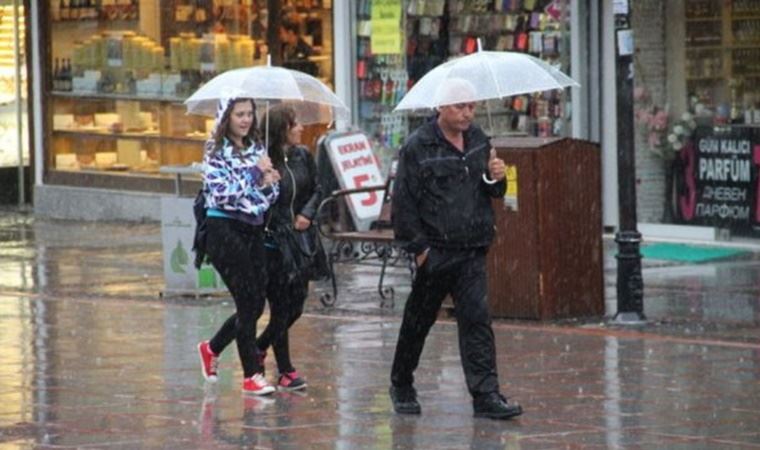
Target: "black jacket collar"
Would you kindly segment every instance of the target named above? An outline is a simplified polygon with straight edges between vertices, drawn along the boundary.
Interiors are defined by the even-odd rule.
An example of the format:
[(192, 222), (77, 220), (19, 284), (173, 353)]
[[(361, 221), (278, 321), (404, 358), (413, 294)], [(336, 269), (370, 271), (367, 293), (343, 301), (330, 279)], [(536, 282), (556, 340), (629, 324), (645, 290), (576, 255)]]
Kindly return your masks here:
[[(442, 131), (437, 123), (438, 114), (435, 114), (425, 123), (417, 129), (418, 137), (422, 145), (440, 145), (444, 144), (451, 145), (445, 138)], [(469, 128), (464, 131), (464, 140), (465, 152), (476, 147), (481, 143), (490, 139), (477, 125), (471, 124)]]

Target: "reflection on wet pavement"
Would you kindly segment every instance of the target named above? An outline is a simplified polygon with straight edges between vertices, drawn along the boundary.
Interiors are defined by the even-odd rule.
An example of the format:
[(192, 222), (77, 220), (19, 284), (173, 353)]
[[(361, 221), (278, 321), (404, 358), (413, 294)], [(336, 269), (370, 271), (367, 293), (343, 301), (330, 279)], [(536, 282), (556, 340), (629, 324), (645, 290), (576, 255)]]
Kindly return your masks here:
[[(505, 423), (474, 418), (461, 370), (454, 322), (442, 319), (432, 330), (415, 378), (424, 414), (416, 418), (393, 415), (386, 391), (408, 274), (394, 270), (390, 279), (397, 291), (397, 306), (391, 311), (380, 309), (376, 289), (376, 270), (364, 267), (342, 267), (345, 297), (340, 308), (325, 313), (312, 294), (308, 313), (293, 327), (293, 362), (310, 384), (305, 394), (277, 393), (270, 398), (247, 398), (240, 393), (241, 372), (234, 350), (222, 355), (218, 384), (204, 385), (194, 345), (211, 334), (233, 309), (227, 299), (159, 301), (155, 293), (162, 288), (159, 226), (36, 221), (19, 216), (0, 220), (0, 441), (4, 448), (400, 448), (544, 449), (579, 448), (760, 448), (760, 342), (752, 338), (758, 324), (757, 259), (694, 266), (646, 264), (647, 314), (662, 318), (685, 316), (676, 333), (656, 325), (643, 330), (626, 330), (590, 323), (566, 325), (499, 321), (494, 324), (502, 391), (525, 406), (525, 416)], [(273, 379), (276, 370), (270, 357), (266, 373)]]
[[(496, 324), (499, 369), (504, 392), (523, 404), (527, 413), (520, 419), (505, 423), (473, 418), (459, 361), (455, 325), (447, 320), (435, 326), (416, 375), (423, 413), (419, 418), (393, 415), (387, 393), (388, 377), (399, 321), (375, 316), (333, 317), (308, 314), (293, 328), (293, 361), (310, 383), (305, 393), (277, 393), (269, 398), (244, 397), (240, 392), (241, 371), (233, 351), (222, 355), (220, 381), (214, 385), (203, 385), (194, 345), (232, 311), (228, 305), (194, 305), (43, 297), (5, 296), (0, 300), (0, 380), (0, 438), (7, 444), (55, 448), (60, 446), (198, 448), (253, 446), (264, 448), (565, 448), (569, 445), (619, 448), (634, 445), (653, 448), (686, 446), (736, 448), (742, 445), (760, 445), (760, 346), (734, 343), (690, 344), (663, 338), (618, 336), (614, 331), (598, 334), (538, 325)], [(269, 360), (268, 372), (272, 377), (276, 369)]]

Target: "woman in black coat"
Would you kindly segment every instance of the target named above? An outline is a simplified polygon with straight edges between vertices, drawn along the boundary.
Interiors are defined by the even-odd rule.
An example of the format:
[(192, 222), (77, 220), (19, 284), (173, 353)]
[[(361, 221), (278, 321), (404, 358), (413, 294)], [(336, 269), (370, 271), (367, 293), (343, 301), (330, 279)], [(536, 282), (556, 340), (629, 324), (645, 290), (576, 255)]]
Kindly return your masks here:
[[(306, 231), (311, 227), (318, 207), (322, 199), (322, 191), (319, 184), (316, 164), (308, 149), (300, 145), (303, 126), (297, 122), (295, 112), (292, 107), (280, 103), (269, 111), (270, 146), (269, 153), (273, 165), (281, 170), (280, 197), (267, 214), (266, 230), (269, 236), (265, 241), (269, 279), (267, 294), (271, 315), (269, 324), (257, 340), (256, 344), (262, 355), (266, 356), (266, 350), (271, 344), (279, 372), (277, 387), (284, 390), (298, 390), (306, 387), (306, 383), (293, 366), (290, 358), (289, 337), (288, 330), (302, 314), (308, 291), (308, 275), (293, 268), (287, 253), (291, 255), (304, 249), (294, 248), (282, 249), (288, 240), (276, 239), (278, 235), (288, 235), (291, 230)], [(311, 236), (318, 240), (317, 230), (313, 228)]]

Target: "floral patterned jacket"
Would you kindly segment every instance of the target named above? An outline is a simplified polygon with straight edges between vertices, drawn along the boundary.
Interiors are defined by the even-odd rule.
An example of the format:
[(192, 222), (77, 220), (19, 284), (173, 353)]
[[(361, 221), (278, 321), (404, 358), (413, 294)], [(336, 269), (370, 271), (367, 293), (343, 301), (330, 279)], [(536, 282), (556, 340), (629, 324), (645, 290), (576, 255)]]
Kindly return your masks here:
[(279, 184), (275, 183), (270, 186), (264, 187), (260, 185), (264, 174), (256, 165), (259, 159), (266, 154), (265, 148), (259, 144), (252, 144), (244, 150), (239, 152), (234, 152), (232, 143), (225, 137), (222, 148), (216, 151), (212, 150), (214, 145), (213, 141), (207, 141), (203, 169), (203, 182), (205, 197), (205, 205), (207, 209), (215, 209), (234, 218), (239, 218), (248, 222), (258, 224), (263, 223), (264, 214), (276, 200), (279, 194)]

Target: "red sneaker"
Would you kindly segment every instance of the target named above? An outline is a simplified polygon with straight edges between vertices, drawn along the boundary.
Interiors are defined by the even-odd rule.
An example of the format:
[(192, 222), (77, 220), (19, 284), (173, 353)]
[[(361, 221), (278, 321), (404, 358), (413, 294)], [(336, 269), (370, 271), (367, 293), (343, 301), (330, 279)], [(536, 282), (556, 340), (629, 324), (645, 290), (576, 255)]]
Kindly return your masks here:
[(211, 351), (208, 341), (204, 341), (198, 344), (198, 349), (203, 377), (210, 382), (216, 382), (217, 378), (218, 356)]
[(308, 386), (304, 379), (300, 377), (296, 370), (280, 375), (277, 386), (279, 390), (289, 391), (293, 391), (305, 389)]
[(267, 395), (272, 393), (276, 390), (272, 385), (268, 383), (263, 374), (257, 373), (252, 376), (252, 377), (244, 379), (242, 391), (246, 394), (259, 395)]

